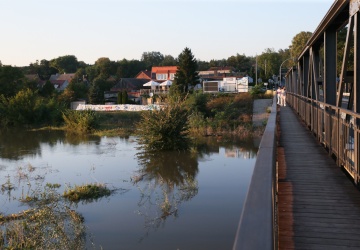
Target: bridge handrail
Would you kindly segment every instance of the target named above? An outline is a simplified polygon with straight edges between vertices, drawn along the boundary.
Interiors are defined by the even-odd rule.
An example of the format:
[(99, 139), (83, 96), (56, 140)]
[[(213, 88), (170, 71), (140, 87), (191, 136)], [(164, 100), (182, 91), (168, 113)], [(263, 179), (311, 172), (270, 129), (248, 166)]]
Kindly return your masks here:
[(360, 114), (357, 113), (347, 109), (335, 106), (335, 105), (328, 104), (324, 102), (312, 99), (313, 98), (303, 96), (295, 93), (288, 92), (287, 95), (291, 95), (301, 100), (304, 100), (308, 102), (309, 103), (313, 103), (317, 104), (322, 105), (325, 107), (327, 107), (333, 110), (335, 110), (342, 113), (347, 114), (360, 119)]
[(352, 177), (354, 184), (360, 186), (360, 172), (359, 168), (360, 156), (360, 145), (359, 141), (360, 135), (360, 114), (343, 107), (348, 105), (349, 100), (340, 107), (325, 103), (321, 100), (316, 100), (291, 92), (287, 92), (287, 102), (291, 108), (292, 107), (315, 137), (325, 148), (330, 156), (335, 159), (337, 165), (347, 171), (350, 176)]
[(237, 230), (233, 247), (233, 250), (244, 249), (254, 249), (271, 250), (276, 249), (275, 222), (275, 209), (276, 165), (276, 120), (277, 112), (276, 97), (274, 97), (270, 115), (263, 135), (261, 140), (253, 173), (250, 185), (242, 212)]

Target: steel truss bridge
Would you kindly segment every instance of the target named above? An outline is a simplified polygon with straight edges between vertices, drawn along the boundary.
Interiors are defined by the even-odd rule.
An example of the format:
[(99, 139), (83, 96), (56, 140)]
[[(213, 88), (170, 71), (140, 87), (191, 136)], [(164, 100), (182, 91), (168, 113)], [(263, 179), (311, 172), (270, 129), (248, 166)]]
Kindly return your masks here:
[(274, 100), (270, 116), (259, 149), (253, 175), (236, 234), (233, 249), (360, 249), (360, 152), (360, 0), (335, 0), (330, 8), (298, 57), (295, 64), (285, 75), (285, 85), (287, 92), (287, 107), (279, 107)]

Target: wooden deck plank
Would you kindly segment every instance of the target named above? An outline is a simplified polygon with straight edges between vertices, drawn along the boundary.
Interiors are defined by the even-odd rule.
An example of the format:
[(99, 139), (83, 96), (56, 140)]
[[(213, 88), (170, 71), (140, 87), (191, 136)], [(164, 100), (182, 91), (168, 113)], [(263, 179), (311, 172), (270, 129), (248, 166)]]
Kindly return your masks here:
[(303, 124), (290, 107), (280, 107), (277, 159), (278, 163), (278, 207), (278, 243), (279, 249), (360, 249), (360, 193), (347, 176), (335, 163), (322, 146), (313, 135)]

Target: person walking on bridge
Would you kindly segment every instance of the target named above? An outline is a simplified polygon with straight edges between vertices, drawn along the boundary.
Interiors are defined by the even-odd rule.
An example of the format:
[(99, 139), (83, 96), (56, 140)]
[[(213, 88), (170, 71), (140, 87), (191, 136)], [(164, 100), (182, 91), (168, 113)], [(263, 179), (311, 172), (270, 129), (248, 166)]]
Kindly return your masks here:
[(281, 89), (279, 85), (277, 91), (276, 89), (277, 100), (277, 104), (280, 105), (280, 100), (281, 102), (280, 98), (281, 100)]
[(283, 106), (286, 106), (286, 89), (284, 86), (281, 90), (281, 104), (279, 105)]

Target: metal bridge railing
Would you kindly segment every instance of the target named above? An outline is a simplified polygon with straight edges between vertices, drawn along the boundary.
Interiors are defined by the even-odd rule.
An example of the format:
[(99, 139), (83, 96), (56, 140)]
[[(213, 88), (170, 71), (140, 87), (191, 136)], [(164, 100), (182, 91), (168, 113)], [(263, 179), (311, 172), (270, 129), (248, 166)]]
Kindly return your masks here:
[(360, 135), (360, 129), (356, 122), (356, 121), (360, 119), (360, 115), (349, 110), (331, 105), (292, 93), (287, 92), (287, 101), (291, 107), (295, 110), (310, 130), (319, 141), (328, 150), (329, 154), (335, 158), (338, 166), (344, 168), (354, 180), (355, 184), (359, 184), (360, 180), (360, 170), (359, 163), (360, 147), (359, 143)]
[(276, 95), (273, 100), (271, 111), (259, 148), (253, 174), (242, 212), (234, 243), (233, 250), (255, 249), (268, 250), (277, 249), (277, 238), (275, 226), (275, 204), (276, 182), (276, 122), (277, 112)]

